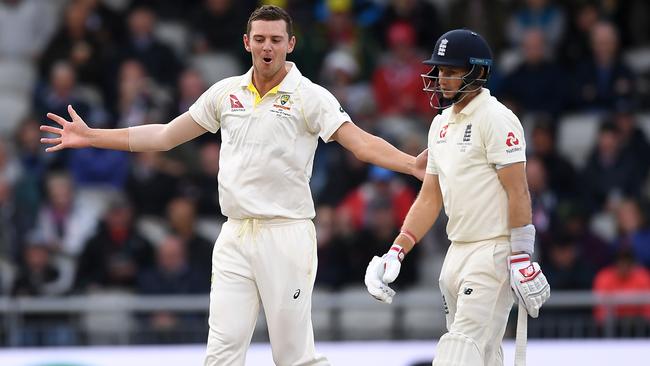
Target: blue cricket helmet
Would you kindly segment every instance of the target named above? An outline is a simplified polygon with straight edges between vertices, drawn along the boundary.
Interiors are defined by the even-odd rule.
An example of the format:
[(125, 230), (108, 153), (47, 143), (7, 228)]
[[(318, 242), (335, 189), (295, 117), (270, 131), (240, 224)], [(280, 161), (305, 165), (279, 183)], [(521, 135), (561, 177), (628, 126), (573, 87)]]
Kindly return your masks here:
[[(467, 29), (457, 29), (446, 32), (438, 39), (433, 50), (431, 57), (422, 63), (433, 66), (432, 70), (427, 74), (422, 76), (425, 86), (423, 90), (431, 93), (430, 102), (432, 107), (438, 109), (444, 109), (461, 100), (467, 93), (476, 91), (486, 84), (493, 61), (492, 51), (483, 37), (477, 33)], [(438, 70), (439, 66), (462, 67), (469, 70), (462, 78), (463, 83), (461, 87), (453, 98), (449, 99), (444, 98), (438, 83)], [(442, 101), (447, 101), (443, 106)]]

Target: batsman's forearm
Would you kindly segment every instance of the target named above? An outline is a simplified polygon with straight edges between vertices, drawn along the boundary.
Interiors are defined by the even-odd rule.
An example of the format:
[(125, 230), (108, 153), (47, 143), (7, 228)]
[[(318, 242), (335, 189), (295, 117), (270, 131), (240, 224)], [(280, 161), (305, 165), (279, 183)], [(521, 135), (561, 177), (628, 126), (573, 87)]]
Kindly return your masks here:
[(511, 228), (521, 227), (532, 223), (532, 213), (530, 196), (527, 189), (521, 191), (515, 196), (513, 195), (508, 197), (508, 205), (509, 223)]
[[(441, 203), (437, 202), (434, 200), (422, 199), (420, 194), (411, 207), (403, 223), (402, 228), (408, 230), (418, 241), (425, 235), (435, 222), (437, 219), (441, 209)], [(396, 238), (395, 243), (401, 246), (407, 254), (414, 246), (414, 245), (408, 237), (404, 235), (400, 235)]]
[(388, 169), (406, 174), (414, 174), (416, 158), (401, 151), (380, 137), (372, 136), (367, 143), (369, 147), (365, 148), (366, 154), (360, 159), (365, 161), (382, 167)]

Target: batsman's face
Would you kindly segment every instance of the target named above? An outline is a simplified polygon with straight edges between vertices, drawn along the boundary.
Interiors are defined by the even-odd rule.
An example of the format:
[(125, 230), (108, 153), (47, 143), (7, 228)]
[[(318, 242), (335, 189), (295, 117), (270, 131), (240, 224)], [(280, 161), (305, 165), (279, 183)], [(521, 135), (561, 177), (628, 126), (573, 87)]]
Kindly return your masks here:
[(439, 66), (439, 70), (438, 77), (439, 84), (445, 98), (452, 98), (460, 88), (462, 84), (462, 78), (467, 72), (466, 68), (457, 67)]
[(287, 23), (283, 20), (268, 21), (264, 20), (256, 20), (251, 23), (250, 33), (244, 35), (244, 44), (247, 51), (251, 53), (254, 69), (258, 74), (265, 78), (271, 78), (285, 66), (286, 55), (292, 52), (296, 41), (293, 35), (290, 39), (287, 30)]

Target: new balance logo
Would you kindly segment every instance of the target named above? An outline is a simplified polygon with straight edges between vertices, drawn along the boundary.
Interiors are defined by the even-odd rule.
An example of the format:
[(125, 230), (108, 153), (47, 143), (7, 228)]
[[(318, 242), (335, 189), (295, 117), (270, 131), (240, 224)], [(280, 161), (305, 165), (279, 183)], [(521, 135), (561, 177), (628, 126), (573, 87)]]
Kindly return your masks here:
[(442, 39), (437, 54), (440, 56), (445, 56), (448, 40), (446, 39)]
[(473, 289), (471, 288), (465, 288), (463, 293), (466, 295), (470, 295), (473, 291)]

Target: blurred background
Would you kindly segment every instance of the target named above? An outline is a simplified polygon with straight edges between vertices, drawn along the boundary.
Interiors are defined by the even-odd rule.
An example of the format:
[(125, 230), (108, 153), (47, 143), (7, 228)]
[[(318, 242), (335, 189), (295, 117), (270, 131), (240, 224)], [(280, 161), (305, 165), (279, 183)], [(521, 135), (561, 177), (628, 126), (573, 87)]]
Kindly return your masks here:
[[(496, 56), (488, 88), (520, 117), (527, 135), (527, 171), (537, 235), (536, 253), (554, 292), (538, 319), (529, 321), (529, 334), (532, 339), (650, 338), (650, 229), (648, 221), (650, 190), (650, 3), (643, 0), (314, 0), (310, 1), (192, 0), (0, 0), (0, 345), (4, 347), (175, 344), (201, 344), (206, 340), (211, 248), (223, 223), (217, 193), (220, 135), (207, 134), (170, 152), (133, 154), (87, 148), (46, 155), (38, 140), (46, 111), (67, 117), (66, 106), (71, 103), (91, 127), (114, 128), (166, 122), (185, 111), (213, 82), (248, 71), (250, 58), (241, 45), (249, 13), (261, 3), (284, 6), (294, 18), (298, 46), (288, 60), (295, 61), (303, 74), (331, 91), (358, 125), (414, 155), (425, 149), (428, 127), (435, 113), (422, 90), (420, 74), (428, 71), (420, 61), (428, 58), (438, 36), (451, 28), (466, 27), (485, 35)], [(337, 144), (319, 143), (310, 187), (317, 206), (318, 268), (313, 317), (317, 341), (388, 340), (434, 340), (444, 332), (444, 316), (436, 280), (448, 245), (444, 214), (406, 261), (397, 284), (399, 294), (391, 307), (378, 304), (364, 292), (363, 275), (370, 257), (386, 252), (421, 185), (415, 179), (361, 163)], [(260, 316), (253, 341), (267, 342), (265, 319)]]

